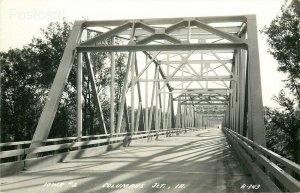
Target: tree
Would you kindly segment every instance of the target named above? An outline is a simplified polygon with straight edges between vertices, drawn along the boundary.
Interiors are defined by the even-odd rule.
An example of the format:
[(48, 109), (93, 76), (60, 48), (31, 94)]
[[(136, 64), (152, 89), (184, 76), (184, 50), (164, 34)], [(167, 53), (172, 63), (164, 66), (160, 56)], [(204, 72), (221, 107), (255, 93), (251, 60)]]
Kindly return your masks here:
[(280, 110), (267, 107), (265, 109), (266, 130), (267, 148), (295, 162), (299, 163), (299, 140), (297, 135), (297, 131), (300, 126), (300, 113), (299, 109), (295, 108), (295, 101), (291, 100), (292, 99), (287, 98), (283, 90), (281, 90), (278, 96), (273, 99), (282, 107)]
[(267, 35), (267, 41), (270, 47), (269, 51), (278, 62), (278, 71), (282, 72), (288, 75), (286, 82), (286, 87), (294, 94), (297, 101), (297, 106), (296, 102), (286, 97), (285, 93), (282, 90), (274, 100), (284, 109), (280, 111), (277, 109), (266, 108), (266, 128), (267, 130), (266, 135), (267, 147), (283, 156), (284, 156), (300, 164), (300, 155), (299, 151), (300, 147), (300, 56), (299, 52), (300, 48), (300, 2), (296, 0), (293, 0), (291, 4), (281, 8), (282, 13), (275, 18), (271, 23), (269, 27), (265, 27), (261, 32)]
[(6, 53), (0, 53), (1, 65), (1, 137), (1, 142), (8, 141), (21, 140), (24, 138), (29, 138), (33, 130), (32, 125), (36, 124), (37, 115), (39, 112), (40, 100), (39, 91), (37, 88), (36, 78), (36, 73), (33, 69), (35, 68), (28, 62), (26, 62), (27, 58), (27, 50), (13, 49), (15, 50), (10, 50)]
[[(1, 69), (1, 75), (2, 79), (1, 86), (1, 142), (11, 141), (30, 140), (32, 137), (44, 104), (48, 92), (51, 85), (64, 50), (65, 45), (69, 35), (71, 24), (63, 20), (63, 22), (50, 23), (47, 28), (42, 30), (42, 38), (33, 38), (31, 43), (25, 46), (21, 49), (11, 49), (7, 52), (1, 52), (0, 56), (2, 68)], [(51, 136), (55, 136), (59, 137), (68, 135), (72, 135), (75, 131), (72, 127), (73, 123), (72, 117), (67, 115), (74, 109), (72, 106), (74, 95), (72, 88), (75, 84), (74, 75), (71, 75), (66, 90), (60, 103), (56, 118), (53, 124)]]
[[(48, 93), (51, 86), (64, 51), (65, 46), (68, 39), (71, 28), (71, 24), (65, 21), (61, 22), (50, 23), (46, 29), (42, 29), (42, 38), (33, 38), (31, 43), (25, 46), (21, 49), (11, 49), (7, 52), (0, 52), (1, 74), (1, 142), (31, 140), (36, 127)], [(49, 138), (73, 136), (76, 134), (76, 61), (71, 71), (50, 132)], [(109, 75), (110, 67), (107, 61), (109, 58), (109, 53), (91, 54), (92, 62), (94, 66), (97, 87), (99, 88), (103, 111), (106, 123), (109, 123), (109, 107), (107, 90), (110, 82)], [(84, 100), (83, 111), (83, 134), (86, 135), (103, 133), (103, 129), (96, 115), (96, 108), (93, 102), (93, 98), (90, 87), (90, 81), (84, 65), (83, 86), (83, 96)], [(116, 90), (119, 91), (124, 76), (124, 66), (126, 55), (121, 54), (116, 57), (117, 70), (116, 73)], [(109, 44), (109, 39), (102, 43)], [(119, 96), (117, 91), (117, 98)]]
[(277, 16), (271, 23), (269, 27), (265, 27), (262, 32), (267, 35), (267, 41), (270, 47), (269, 51), (278, 62), (279, 65), (278, 70), (288, 75), (288, 79), (286, 81), (286, 85), (295, 95), (297, 99), (299, 106), (300, 102), (300, 56), (299, 52), (300, 48), (300, 1), (294, 0), (290, 7), (286, 9), (282, 8), (282, 14)]

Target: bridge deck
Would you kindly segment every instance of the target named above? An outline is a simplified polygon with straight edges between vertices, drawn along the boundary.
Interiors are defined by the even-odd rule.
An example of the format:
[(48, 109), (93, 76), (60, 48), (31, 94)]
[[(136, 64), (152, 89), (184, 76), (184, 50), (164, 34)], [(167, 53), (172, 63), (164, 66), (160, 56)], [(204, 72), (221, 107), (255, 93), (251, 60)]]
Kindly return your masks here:
[(248, 185), (253, 183), (250, 177), (241, 166), (236, 157), (229, 148), (226, 138), (220, 129), (206, 129), (208, 130), (188, 133), (182, 135), (164, 139), (158, 141), (135, 145), (125, 149), (108, 152), (100, 156), (77, 159), (67, 162), (57, 164), (43, 170), (33, 171), (26, 171), (14, 176), (1, 179), (1, 192), (59, 192), (67, 193), (68, 192), (118, 192), (122, 193), (127, 192), (186, 192), (190, 193), (211, 192), (238, 192), (243, 191), (240, 187), (244, 184)]

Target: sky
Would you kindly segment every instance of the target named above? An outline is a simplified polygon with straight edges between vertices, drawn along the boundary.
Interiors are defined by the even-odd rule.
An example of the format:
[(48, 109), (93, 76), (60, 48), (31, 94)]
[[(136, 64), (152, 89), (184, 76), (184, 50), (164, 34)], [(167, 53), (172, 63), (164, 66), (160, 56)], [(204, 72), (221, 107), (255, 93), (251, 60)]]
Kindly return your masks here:
[[(32, 38), (41, 36), (40, 29), (45, 27), (52, 21), (62, 21), (62, 17), (69, 21), (80, 20), (84, 19), (93, 20), (134, 19), (149, 18), (187, 17), (210, 16), (220, 16), (233, 15), (256, 14), (257, 18), (257, 25), (259, 30), (270, 23), (273, 18), (280, 13), (280, 9), (285, 0), (0, 0), (0, 51), (6, 51), (10, 48), (22, 48), (23, 45), (30, 43)], [(258, 33), (258, 38), (260, 58), (263, 100), (263, 105), (274, 107), (279, 107), (272, 99), (284, 86), (283, 80), (287, 77), (277, 71), (277, 63), (268, 52), (268, 46), (266, 42), (266, 38), (262, 34)]]

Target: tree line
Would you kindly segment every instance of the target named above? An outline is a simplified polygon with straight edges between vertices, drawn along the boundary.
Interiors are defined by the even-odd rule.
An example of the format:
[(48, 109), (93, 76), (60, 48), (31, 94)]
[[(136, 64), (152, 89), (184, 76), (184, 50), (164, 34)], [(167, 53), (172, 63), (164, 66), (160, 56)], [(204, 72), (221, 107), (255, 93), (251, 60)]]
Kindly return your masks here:
[(263, 29), (261, 32), (267, 36), (267, 41), (269, 45), (269, 52), (278, 62), (278, 71), (287, 75), (287, 79), (285, 81), (285, 88), (291, 93), (288, 96), (285, 91), (281, 90), (277, 96), (274, 96), (274, 100), (282, 107), (277, 109), (275, 108), (265, 107), (266, 136), (267, 142), (267, 147), (273, 151), (295, 162), (300, 163), (300, 1), (294, 0), (289, 8), (282, 8), (280, 13), (276, 18), (272, 20), (271, 24)]
[[(50, 23), (47, 28), (41, 30), (42, 34), (41, 38), (33, 38), (30, 44), (26, 45), (21, 49), (10, 49), (6, 52), (0, 52), (1, 72), (1, 142), (31, 140), (38, 122), (41, 113), (48, 93), (62, 57), (71, 28), (71, 24), (65, 21)], [(76, 135), (76, 67), (76, 58), (70, 73), (67, 84), (65, 88), (48, 138), (64, 137)], [(110, 109), (108, 92), (110, 84), (110, 66), (107, 61), (111, 56), (107, 53), (91, 53), (90, 57), (93, 64), (99, 96), (102, 103), (102, 108), (106, 124), (109, 130), (109, 119)], [(83, 135), (87, 135), (100, 134), (104, 133), (104, 129), (98, 118), (91, 88), (91, 81), (88, 75), (84, 59), (83, 62)], [(115, 58), (116, 67), (115, 72), (115, 97), (116, 109), (118, 109), (118, 103), (123, 85), (123, 78), (125, 74), (125, 62), (127, 59), (127, 54), (117, 54)], [(102, 44), (110, 44), (110, 40), (106, 39)], [(90, 34), (90, 36), (98, 34)]]

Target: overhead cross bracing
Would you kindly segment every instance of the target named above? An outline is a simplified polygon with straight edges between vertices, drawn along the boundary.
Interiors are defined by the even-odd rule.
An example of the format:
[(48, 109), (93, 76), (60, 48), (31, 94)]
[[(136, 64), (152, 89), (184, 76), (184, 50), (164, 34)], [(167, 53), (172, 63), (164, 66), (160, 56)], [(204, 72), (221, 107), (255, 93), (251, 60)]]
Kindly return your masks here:
[[(211, 49), (207, 50), (202, 49), (185, 51), (181, 50), (168, 51), (164, 49), (159, 49), (155, 52), (147, 52), (146, 55), (150, 61), (144, 65), (142, 71), (137, 75), (139, 83), (148, 82), (160, 82), (159, 94), (164, 96), (165, 100), (165, 95), (172, 94), (173, 102), (175, 102), (183, 108), (190, 109), (198, 114), (197, 108), (203, 105), (228, 105), (228, 100), (230, 92), (230, 81), (235, 81), (234, 74), (232, 68), (234, 50), (230, 49), (226, 50), (222, 49), (220, 51)], [(109, 25), (103, 26), (86, 24), (86, 30), (101, 31), (101, 35), (99, 35), (82, 43), (82, 49), (87, 49), (89, 45), (93, 49), (97, 49), (97, 45), (102, 38), (106, 38), (113, 31), (120, 31), (115, 35), (115, 39), (126, 40), (122, 45), (140, 45), (145, 44), (149, 45), (196, 44), (200, 44), (207, 45), (219, 43), (229, 43), (242, 42), (237, 34), (243, 29), (244, 21), (231, 22), (226, 25), (223, 23), (204, 23), (197, 18), (182, 18), (184, 19), (166, 20), (162, 19), (157, 23), (153, 20), (137, 20), (120, 22), (123, 24), (115, 27), (113, 23)], [(143, 74), (152, 63), (159, 66), (160, 74), (156, 77), (144, 79)], [(167, 85), (169, 90), (164, 90)], [(100, 22), (104, 25), (107, 22)], [(219, 106), (213, 109), (219, 109)], [(225, 113), (224, 109), (221, 113)]]
[[(202, 126), (205, 121), (199, 123), (195, 120), (207, 119), (209, 114), (210, 119), (215, 119), (210, 115), (214, 114), (218, 122), (248, 136), (258, 143), (264, 145), (266, 141), (261, 133), (264, 129), (261, 92), (255, 16), (251, 15), (244, 16), (172, 18), (166, 19), (145, 19), (102, 21), (76, 21), (72, 30), (59, 68), (50, 92), (49, 97), (42, 114), (33, 139), (39, 141), (47, 138), (53, 121), (62, 92), (72, 66), (75, 61), (78, 75), (77, 86), (78, 97), (77, 108), (77, 130), (80, 138), (82, 130), (82, 78), (82, 68), (86, 68), (92, 83), (91, 87), (96, 98), (95, 102), (98, 110), (99, 118), (106, 133), (117, 133), (124, 132), (122, 125), (126, 123), (127, 131), (131, 132), (190, 127), (196, 126), (196, 122)], [(107, 63), (111, 66), (110, 111), (110, 125), (105, 125), (97, 85), (99, 77), (93, 67), (91, 53), (109, 53), (110, 57)], [(124, 53), (127, 59), (125, 70), (124, 85), (121, 92), (121, 96), (117, 110), (114, 103), (115, 91), (114, 86), (116, 65), (115, 58), (120, 53)]]
[[(184, 105), (190, 105), (194, 107), (196, 105), (216, 104), (227, 105), (226, 100), (216, 98), (208, 100), (199, 101), (197, 98), (204, 94), (210, 95), (219, 94), (219, 88), (225, 88), (222, 94), (229, 96), (231, 91), (230, 86), (230, 81), (235, 81), (232, 65), (234, 58), (234, 49), (238, 42), (242, 46), (246, 46), (240, 38), (245, 29), (246, 17), (236, 17), (230, 22), (225, 22), (221, 20), (213, 22), (207, 22), (205, 18), (192, 18), (145, 20), (123, 21), (115, 21), (120, 26), (113, 26), (114, 22), (101, 22), (97, 24), (108, 26), (97, 26), (96, 22), (86, 24), (87, 29), (92, 28), (96, 31), (101, 31), (102, 34), (82, 43), (78, 49), (89, 50), (99, 50), (103, 49), (108, 51), (117, 50), (122, 50), (127, 46), (127, 50), (144, 51), (142, 47), (137, 46), (147, 44), (147, 49), (154, 49), (158, 52), (147, 52), (148, 56), (159, 65), (161, 77), (154, 79), (146, 79), (140, 78), (142, 74), (138, 74), (139, 82), (163, 82), (159, 93), (164, 94), (172, 93), (175, 100), (179, 96), (186, 99), (179, 104)], [(119, 32), (115, 38), (118, 38), (127, 40), (123, 46), (106, 46), (106, 48), (100, 45), (98, 47), (96, 42), (102, 38), (106, 38), (112, 31)], [(172, 44), (179, 44), (180, 48), (176, 48), (176, 46), (163, 46)], [(231, 49), (222, 49), (222, 46), (229, 46), (231, 44)], [(163, 88), (168, 85), (169, 91), (163, 91)], [(134, 29), (133, 42), (130, 41), (133, 30)], [(196, 93), (198, 96), (191, 97)]]

